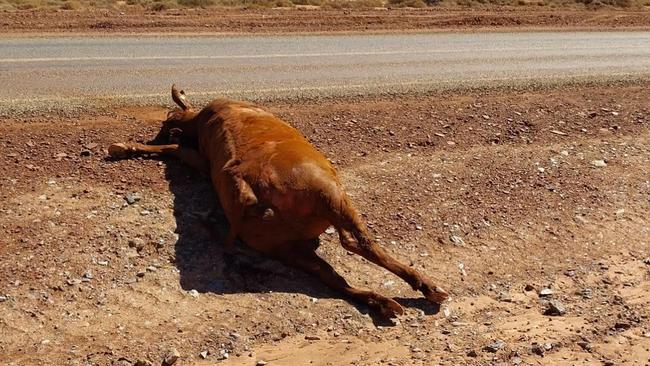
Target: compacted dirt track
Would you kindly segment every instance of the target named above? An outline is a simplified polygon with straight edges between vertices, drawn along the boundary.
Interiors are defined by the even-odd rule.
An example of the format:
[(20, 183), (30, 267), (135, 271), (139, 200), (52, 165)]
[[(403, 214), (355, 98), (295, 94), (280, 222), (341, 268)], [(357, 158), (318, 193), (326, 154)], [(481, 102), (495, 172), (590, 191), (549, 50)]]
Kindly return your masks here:
[(109, 161), (104, 151), (111, 142), (151, 138), (166, 110), (158, 106), (72, 114), (34, 114), (27, 117), (8, 117), (0, 122), (0, 233), (0, 364), (133, 365), (160, 364), (173, 348), (181, 355), (176, 364), (291, 365), (572, 364), (648, 364), (650, 357), (650, 153), (650, 84), (568, 87), (553, 90), (434, 93), (429, 95), (270, 103), (267, 107), (298, 128), (333, 161), (376, 238), (392, 254), (424, 272), (452, 293), (452, 299), (440, 307), (429, 304), (395, 276), (342, 249), (334, 235), (323, 234), (320, 252), (353, 284), (392, 296), (405, 305), (406, 313), (396, 325), (388, 324), (358, 305), (350, 303), (309, 276), (246, 251), (233, 257), (223, 255), (219, 238), (226, 225), (219, 213), (210, 213), (214, 199), (208, 181), (176, 162), (151, 159)]
[(515, 29), (520, 30), (543, 29), (648, 29), (650, 25), (650, 12), (643, 9), (618, 9), (604, 7), (590, 10), (565, 8), (554, 9), (531, 6), (514, 7), (490, 5), (490, 8), (444, 7), (434, 7), (422, 9), (377, 9), (341, 10), (285, 8), (281, 9), (236, 9), (222, 8), (200, 9), (175, 9), (159, 12), (130, 9), (118, 10), (93, 9), (74, 11), (46, 11), (40, 10), (4, 12), (0, 18), (0, 28), (4, 33), (19, 35), (27, 33), (87, 33), (100, 34), (121, 32), (158, 33), (176, 32), (197, 34), (202, 33), (293, 33), (393, 31), (398, 32), (448, 31), (488, 29)]

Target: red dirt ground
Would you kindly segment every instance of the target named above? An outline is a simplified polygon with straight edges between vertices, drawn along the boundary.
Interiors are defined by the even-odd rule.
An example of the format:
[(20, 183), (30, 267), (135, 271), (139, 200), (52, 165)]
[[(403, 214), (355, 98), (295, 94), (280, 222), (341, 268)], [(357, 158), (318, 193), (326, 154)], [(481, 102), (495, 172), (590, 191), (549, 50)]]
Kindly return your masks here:
[[(395, 276), (343, 250), (334, 235), (323, 235), (320, 251), (352, 284), (398, 298), (407, 311), (394, 327), (379, 321), (362, 306), (350, 303), (311, 277), (248, 252), (227, 260), (210, 226), (222, 230), (227, 226), (221, 216), (205, 216), (215, 201), (208, 182), (176, 162), (151, 159), (108, 161), (104, 150), (113, 142), (152, 137), (166, 111), (161, 107), (131, 108), (82, 115), (40, 115), (27, 118), (8, 118), (0, 122), (0, 233), (0, 364), (109, 365), (159, 364), (172, 347), (182, 355), (176, 365), (205, 364), (254, 365), (263, 360), (270, 365), (351, 365), (512, 364), (540, 365), (648, 364), (650, 356), (650, 119), (649, 85), (582, 87), (522, 92), (461, 92), (430, 95), (269, 104), (268, 108), (298, 128), (336, 164), (344, 182), (376, 238), (393, 255), (421, 270), (452, 293), (452, 299), (440, 308), (426, 302)], [(563, 316), (544, 315), (551, 298), (567, 308)], [(124, 196), (136, 191), (142, 199), (129, 205)], [(546, 287), (554, 293), (545, 297), (538, 293)]]
[(159, 12), (103, 10), (65, 11), (28, 11), (4, 12), (0, 18), (0, 27), (4, 34), (20, 35), (26, 33), (91, 33), (95, 34), (118, 33), (146, 33), (184, 32), (196, 34), (205, 33), (288, 33), (389, 31), (402, 32), (477, 30), (514, 30), (587, 29), (592, 30), (615, 29), (650, 29), (650, 11), (636, 10), (618, 10), (606, 8), (598, 10), (535, 9), (530, 7), (499, 7), (488, 10), (459, 8), (455, 9), (445, 8), (362, 10), (340, 10), (258, 9), (252, 10), (216, 8), (212, 9), (188, 9)]

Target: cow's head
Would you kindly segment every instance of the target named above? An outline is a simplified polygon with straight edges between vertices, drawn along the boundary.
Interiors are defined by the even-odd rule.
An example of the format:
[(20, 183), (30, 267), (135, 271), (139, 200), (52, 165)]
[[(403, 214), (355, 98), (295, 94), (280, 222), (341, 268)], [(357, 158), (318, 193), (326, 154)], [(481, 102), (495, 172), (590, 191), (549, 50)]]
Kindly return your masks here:
[(185, 142), (188, 143), (196, 143), (197, 137), (197, 127), (195, 122), (196, 112), (194, 112), (191, 104), (187, 98), (183, 90), (178, 90), (175, 85), (172, 85), (172, 98), (179, 108), (175, 108), (167, 113), (167, 119), (163, 122), (160, 130), (156, 137), (148, 143), (156, 145), (158, 144), (179, 143)]

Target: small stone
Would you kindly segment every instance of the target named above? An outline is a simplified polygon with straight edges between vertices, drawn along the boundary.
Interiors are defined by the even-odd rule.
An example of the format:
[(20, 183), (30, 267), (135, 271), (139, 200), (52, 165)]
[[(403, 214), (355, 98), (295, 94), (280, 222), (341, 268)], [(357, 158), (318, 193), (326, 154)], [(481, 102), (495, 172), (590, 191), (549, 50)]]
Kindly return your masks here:
[(140, 359), (135, 362), (134, 366), (153, 366), (153, 365), (150, 361), (141, 359)]
[(82, 281), (78, 279), (69, 279), (65, 282), (70, 286), (72, 286), (80, 284)]
[(632, 325), (630, 323), (622, 322), (616, 322), (614, 326), (615, 330), (625, 330), (631, 328)]
[(512, 298), (509, 292), (505, 291), (499, 293), (499, 301), (506, 302), (512, 302)]
[(139, 238), (134, 238), (130, 240), (129, 239), (128, 245), (129, 243), (129, 247), (135, 248), (138, 252), (139, 251), (143, 249), (145, 245), (145, 241), (143, 239)]
[(93, 275), (91, 271), (89, 270), (85, 272), (82, 276), (83, 278), (88, 279), (93, 279)]
[(136, 275), (136, 276), (141, 278), (145, 276), (146, 272), (145, 270), (141, 270), (137, 272)]
[(328, 227), (325, 231), (326, 234), (331, 235), (335, 233), (336, 231), (336, 230), (333, 226), (329, 226), (331, 227)]
[(225, 360), (229, 358), (229, 354), (226, 350), (222, 349), (220, 351), (219, 360)]
[(124, 196), (124, 198), (129, 205), (131, 205), (141, 200), (141, 196), (140, 193), (133, 192), (135, 193), (128, 193), (128, 194)]
[(449, 318), (451, 316), (451, 312), (449, 308), (450, 307), (444, 307), (443, 312), (443, 314), (445, 318)]
[(163, 360), (163, 365), (167, 366), (171, 366), (172, 365), (180, 358), (180, 354), (178, 350), (174, 348), (170, 348), (165, 354)]
[(532, 285), (530, 284), (526, 284), (524, 290), (527, 291), (534, 291), (535, 289), (536, 288)]
[(467, 275), (467, 273), (465, 269), (464, 262), (463, 264), (462, 262), (458, 264), (459, 269), (462, 277), (466, 277)]
[(548, 302), (548, 306), (544, 314), (546, 315), (553, 316), (561, 316), (565, 314), (566, 314), (566, 309), (565, 307), (560, 301), (556, 300), (551, 300)]
[(501, 340), (496, 340), (496, 341), (483, 347), (483, 350), (487, 352), (495, 353), (499, 350), (505, 347), (505, 342)]
[(543, 356), (545, 352), (545, 349), (541, 346), (538, 344), (536, 343), (532, 345), (531, 349), (531, 353), (536, 354), (540, 356)]
[(607, 165), (607, 163), (603, 160), (594, 160), (590, 163), (595, 167), (606, 167)]
[(455, 235), (451, 235), (450, 238), (451, 242), (456, 245), (460, 246), (464, 245), (464, 240), (459, 236)]
[(580, 295), (585, 299), (591, 299), (593, 295), (593, 290), (589, 288), (585, 288), (580, 291)]
[(592, 352), (591, 351), (593, 347), (591, 344), (591, 343), (584, 341), (581, 341), (577, 342), (578, 347), (579, 346), (584, 350), (588, 352)]
[(263, 360), (259, 360), (256, 362), (256, 366), (262, 366), (267, 365), (267, 362)]
[(581, 224), (587, 224), (588, 222), (588, 220), (584, 217), (586, 216), (581, 215), (577, 215), (573, 218), (575, 218), (575, 221)]
[(109, 261), (105, 260), (104, 260), (97, 261), (97, 264), (103, 266), (107, 266), (109, 263)]
[(201, 358), (206, 359), (208, 356), (208, 351), (206, 350), (203, 351), (199, 353), (201, 354), (199, 354)]
[(544, 288), (539, 291), (539, 296), (542, 297), (548, 297), (552, 295), (553, 295), (554, 291), (549, 288)]
[(198, 291), (195, 289), (193, 289), (188, 292), (190, 296), (195, 297), (193, 298), (197, 298), (199, 295)]
[(570, 277), (575, 277), (576, 273), (576, 271), (572, 269), (570, 269), (564, 272), (565, 276)]
[(470, 350), (465, 354), (469, 357), (478, 357), (478, 353), (474, 350)]
[(6, 301), (7, 301), (8, 298), (5, 296), (0, 296), (0, 303)]
[(643, 262), (644, 264), (649, 265), (650, 265), (650, 257), (648, 257), (644, 259)]
[(322, 339), (318, 336), (312, 335), (306, 335), (305, 338), (307, 340), (311, 340), (313, 341)]
[(89, 150), (83, 149), (85, 150), (81, 150), (80, 155), (80, 156), (85, 157), (89, 156), (91, 155), (91, 151)]

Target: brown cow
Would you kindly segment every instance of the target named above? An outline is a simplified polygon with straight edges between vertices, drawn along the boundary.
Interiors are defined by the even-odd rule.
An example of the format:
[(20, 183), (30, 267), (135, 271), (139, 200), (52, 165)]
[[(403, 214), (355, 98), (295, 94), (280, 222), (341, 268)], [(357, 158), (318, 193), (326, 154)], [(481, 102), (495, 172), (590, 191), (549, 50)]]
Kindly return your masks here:
[[(327, 285), (369, 305), (386, 317), (394, 317), (403, 312), (402, 307), (394, 300), (372, 292), (353, 288), (326, 262), (316, 254), (320, 235), (332, 224), (337, 230), (343, 247), (396, 274), (431, 301), (440, 303), (448, 297), (447, 293), (416, 271), (392, 258), (372, 240), (363, 222), (343, 188), (331, 163), (307, 141), (300, 132), (255, 104), (218, 98), (197, 113), (192, 108), (184, 93), (172, 86), (172, 98), (180, 108), (170, 112), (157, 137), (150, 144), (120, 143), (109, 147), (110, 156), (121, 158), (142, 154), (158, 154), (174, 156), (209, 176), (231, 227), (225, 241), (226, 248), (232, 248), (237, 236), (251, 247), (267, 255), (320, 277)], [(170, 138), (193, 142), (198, 150), (179, 143), (168, 144)]]

